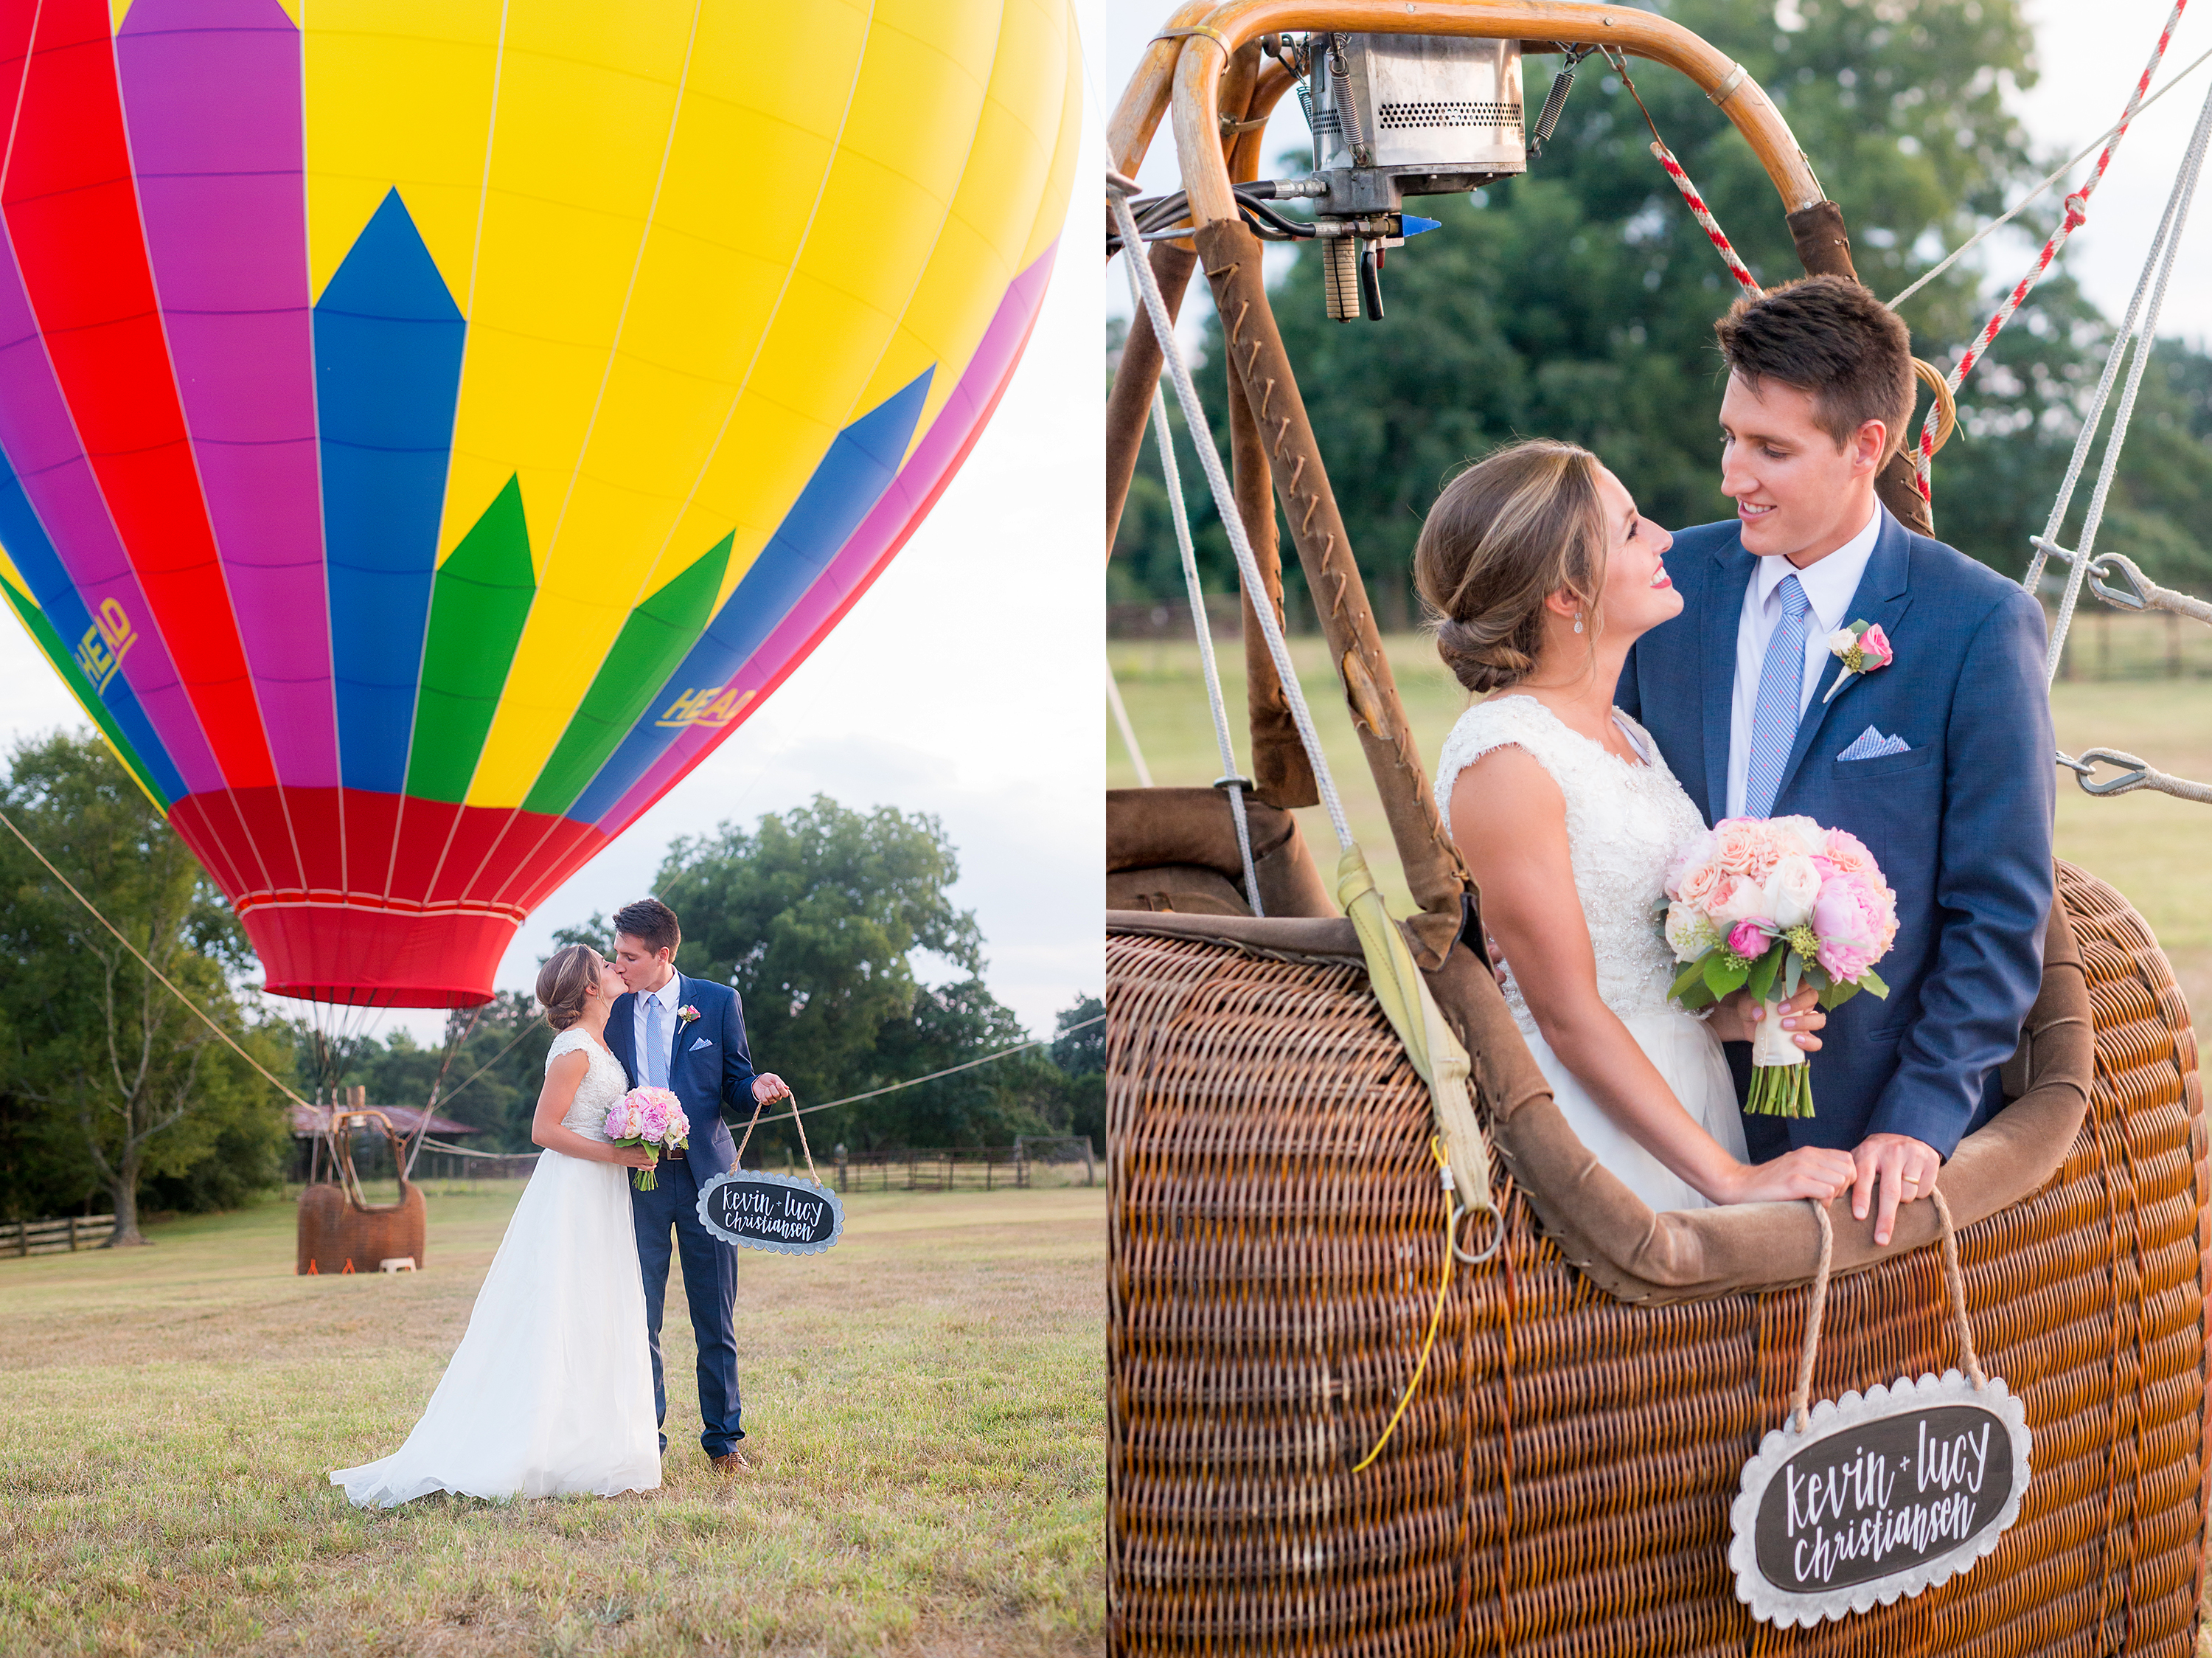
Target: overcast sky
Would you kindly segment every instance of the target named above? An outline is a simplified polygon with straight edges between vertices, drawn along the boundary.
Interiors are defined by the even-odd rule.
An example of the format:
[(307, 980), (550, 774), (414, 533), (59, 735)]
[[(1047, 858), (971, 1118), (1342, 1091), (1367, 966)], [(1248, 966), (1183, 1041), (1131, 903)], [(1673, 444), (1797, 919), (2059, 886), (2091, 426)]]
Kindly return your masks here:
[[(1099, 259), (1088, 233), (1063, 251), (1028, 349), (992, 420), (959, 474), (884, 576), (805, 665), (698, 769), (535, 912), (501, 962), (499, 986), (527, 990), (553, 930), (646, 893), (670, 840), (806, 803), (818, 791), (856, 809), (884, 805), (938, 815), (959, 853), (963, 874), (952, 898), (975, 912), (987, 944), (988, 987), (1036, 1033), (1050, 1032), (1054, 1015), (1080, 995), (1103, 992), (1103, 758), (1097, 736), (1103, 629)], [(28, 734), (89, 725), (10, 611), (0, 623), (0, 748)], [(1103, 166), (1094, 108), (1077, 174), (1076, 201), (1095, 201)], [(435, 1040), (443, 1016), (392, 1013), (377, 1026)], [(925, 978), (952, 976), (925, 960)], [(287, 1014), (305, 1005), (271, 1001)]]

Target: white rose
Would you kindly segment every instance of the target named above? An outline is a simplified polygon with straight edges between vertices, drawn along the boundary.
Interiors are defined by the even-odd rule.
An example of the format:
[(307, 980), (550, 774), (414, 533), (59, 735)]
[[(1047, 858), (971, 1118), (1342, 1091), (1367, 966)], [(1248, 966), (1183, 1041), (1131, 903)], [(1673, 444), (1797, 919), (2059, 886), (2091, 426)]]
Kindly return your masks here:
[(1686, 963), (1694, 960), (1721, 942), (1721, 935), (1705, 915), (1680, 901), (1669, 905), (1665, 921), (1665, 936), (1678, 960)]
[(1769, 917), (1784, 932), (1809, 920), (1821, 887), (1820, 875), (1808, 856), (1790, 856), (1780, 860), (1766, 881), (1764, 894)]
[(1832, 654), (1839, 657), (1845, 655), (1857, 643), (1857, 635), (1850, 629), (1847, 627), (1832, 631), (1828, 637), (1827, 646)]
[(1802, 851), (1809, 856), (1819, 856), (1824, 852), (1826, 845), (1826, 832), (1814, 819), (1801, 814), (1770, 820), (1771, 827), (1789, 830)]

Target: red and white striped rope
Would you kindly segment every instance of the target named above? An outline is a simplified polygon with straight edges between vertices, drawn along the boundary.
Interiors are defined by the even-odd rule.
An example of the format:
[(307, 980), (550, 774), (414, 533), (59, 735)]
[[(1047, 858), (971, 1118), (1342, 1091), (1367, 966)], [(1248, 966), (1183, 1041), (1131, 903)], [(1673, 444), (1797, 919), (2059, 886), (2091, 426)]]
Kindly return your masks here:
[(1741, 286), (1753, 298), (1762, 296), (1763, 290), (1740, 257), (1686, 172), (1669, 149), (1655, 137), (1650, 147), (1700, 226)]
[[(2063, 221), (2045, 245), (2035, 264), (2007, 296), (1976, 339), (1945, 378), (1954, 393), (2042, 277), (2075, 230), (2085, 221), (2088, 198), (2095, 191), (2143, 100), (2189, 0), (2175, 0), (2152, 53), (2136, 85), (2118, 125), (2100, 153), (2091, 174), (2081, 188), (2066, 197)], [(1940, 407), (1932, 404), (1918, 437), (1915, 482), (1923, 501), (1932, 501), (1930, 470)]]

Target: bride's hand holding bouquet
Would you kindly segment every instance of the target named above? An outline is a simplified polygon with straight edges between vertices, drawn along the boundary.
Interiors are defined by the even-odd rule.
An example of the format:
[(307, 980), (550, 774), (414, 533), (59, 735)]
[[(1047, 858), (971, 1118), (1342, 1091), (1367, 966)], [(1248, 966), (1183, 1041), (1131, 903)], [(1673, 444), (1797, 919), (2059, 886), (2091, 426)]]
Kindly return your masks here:
[(662, 1153), (688, 1147), (689, 1121), (674, 1093), (664, 1088), (641, 1087), (629, 1091), (609, 1106), (603, 1130), (611, 1145), (630, 1154), (616, 1159), (633, 1168), (632, 1181), (638, 1191), (653, 1191), (657, 1185), (655, 1168)]

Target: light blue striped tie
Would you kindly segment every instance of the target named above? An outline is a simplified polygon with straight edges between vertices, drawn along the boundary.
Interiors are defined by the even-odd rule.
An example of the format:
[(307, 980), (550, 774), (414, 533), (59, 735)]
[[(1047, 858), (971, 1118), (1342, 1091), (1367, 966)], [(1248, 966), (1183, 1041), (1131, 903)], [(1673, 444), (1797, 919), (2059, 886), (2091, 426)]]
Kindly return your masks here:
[(1752, 727), (1744, 812), (1750, 818), (1770, 816), (1801, 717), (1806, 644), (1809, 625), (1809, 605), (1796, 574), (1787, 575), (1780, 587), (1784, 613), (1769, 640), (1762, 664)]
[(647, 1086), (665, 1087), (668, 1043), (661, 1033), (660, 1015), (662, 1006), (656, 994), (647, 997), (646, 1063), (642, 1069)]

